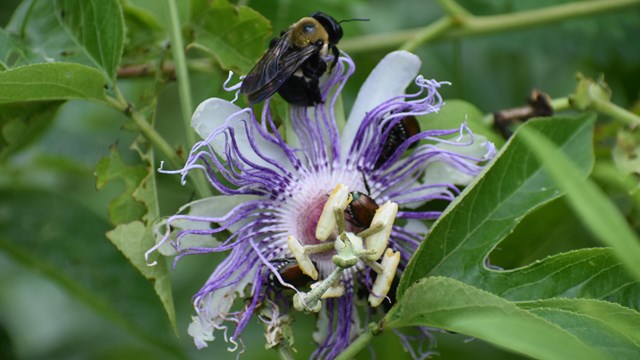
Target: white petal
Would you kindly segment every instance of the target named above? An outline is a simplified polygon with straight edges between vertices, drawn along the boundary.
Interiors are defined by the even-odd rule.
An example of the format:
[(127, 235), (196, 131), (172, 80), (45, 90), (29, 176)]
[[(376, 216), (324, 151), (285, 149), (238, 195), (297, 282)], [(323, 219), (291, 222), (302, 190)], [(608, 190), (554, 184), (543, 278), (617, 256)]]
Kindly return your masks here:
[[(242, 110), (242, 109), (226, 100), (215, 98), (211, 98), (204, 101), (198, 106), (193, 115), (191, 124), (194, 130), (205, 140), (219, 127), (225, 125), (233, 127), (235, 140), (247, 160), (258, 165), (274, 169), (275, 167), (267, 162), (253, 150), (249, 142), (246, 132), (245, 122), (253, 121), (248, 111), (238, 114), (231, 119), (228, 118)], [(273, 159), (276, 162), (292, 171), (292, 166), (286, 157), (282, 149), (278, 146), (264, 139), (257, 131), (253, 131), (254, 140), (256, 145), (262, 156)], [(223, 135), (219, 135), (210, 142), (215, 152), (223, 158), (225, 158), (224, 151), (226, 144), (226, 140)]]
[(198, 305), (198, 316), (193, 316), (191, 325), (189, 325), (188, 332), (194, 339), (195, 344), (199, 349), (207, 346), (206, 342), (214, 340), (213, 331), (217, 329), (224, 329), (223, 322), (227, 320), (232, 306), (237, 297), (244, 297), (244, 290), (249, 286), (256, 275), (257, 269), (255, 266), (250, 272), (237, 283), (231, 286), (220, 289), (206, 295)]
[(198, 316), (192, 316), (192, 321), (188, 327), (188, 334), (193, 337), (195, 345), (199, 349), (207, 347), (207, 342), (215, 341), (215, 337), (213, 335), (213, 328), (205, 326), (201, 320)]
[[(219, 195), (197, 200), (187, 204), (180, 208), (180, 212), (187, 208), (190, 210), (186, 213), (190, 216), (201, 217), (222, 217), (228, 213), (238, 205), (251, 201), (262, 198), (261, 196), (253, 195)], [(229, 227), (229, 231), (233, 233), (248, 222), (247, 218), (243, 218)], [(200, 225), (191, 226), (188, 228), (195, 229), (209, 229), (209, 223), (203, 222), (195, 222)], [(179, 222), (183, 222), (185, 220), (175, 221), (173, 225), (180, 226)], [(190, 224), (194, 224), (194, 222), (189, 222)]]
[(394, 51), (384, 57), (373, 70), (361, 88), (352, 109), (342, 134), (341, 143), (341, 153), (346, 154), (366, 113), (385, 101), (393, 97), (405, 94), (405, 90), (410, 83), (415, 79), (421, 66), (421, 60), (415, 55), (406, 51)]
[[(198, 134), (202, 139), (206, 139), (216, 128), (224, 124), (229, 116), (241, 110), (242, 109), (230, 102), (219, 98), (211, 98), (201, 102), (194, 112), (191, 121), (191, 126)], [(247, 114), (246, 118), (249, 118)]]
[(405, 219), (406, 223), (403, 227), (404, 230), (418, 234), (423, 237), (426, 235), (429, 230), (429, 229), (423, 221), (414, 219)]
[[(473, 180), (474, 176), (462, 172), (456, 169), (444, 162), (434, 162), (426, 168), (425, 174), (422, 180), (423, 184), (450, 183), (458, 185), (468, 185)], [(443, 143), (436, 146), (437, 148), (451, 152), (480, 159), (484, 159), (490, 150), (488, 141), (483, 135), (474, 135), (474, 141), (471, 145), (465, 146), (457, 146)], [(466, 143), (472, 139), (468, 134), (460, 137), (459, 142)]]
[[(252, 195), (236, 195), (232, 196), (214, 196), (192, 202), (185, 205), (180, 208), (179, 213), (190, 216), (199, 217), (221, 217), (225, 215), (239, 204), (259, 198), (258, 196)], [(180, 239), (180, 247), (183, 249), (194, 247), (203, 247), (212, 248), (218, 245), (219, 241), (213, 236), (199, 235), (186, 235)], [(211, 222), (201, 221), (193, 221), (186, 219), (177, 219), (170, 224), (174, 229), (205, 230), (210, 229)], [(154, 234), (157, 242), (162, 240), (166, 229), (166, 218), (154, 225)], [(162, 254), (166, 256), (172, 256), (177, 255), (177, 250), (166, 241), (158, 250)], [(228, 230), (233, 233), (248, 222), (247, 218), (244, 218), (229, 226)]]
[[(445, 162), (439, 161), (437, 155), (426, 168), (425, 173), (420, 183), (408, 183), (398, 184), (397, 187), (402, 187), (413, 188), (424, 185), (437, 184), (444, 184), (467, 185), (474, 179), (474, 176), (460, 171)], [(480, 135), (474, 134), (474, 142), (469, 145), (459, 146), (442, 143), (434, 146), (439, 149), (479, 159), (487, 159), (487, 157), (493, 150), (493, 146), (484, 136)], [(405, 196), (394, 197), (394, 201), (401, 201), (407, 198), (416, 197), (424, 197), (433, 194), (441, 193), (451, 191), (446, 187), (433, 187), (409, 194)], [(425, 200), (407, 203), (403, 202), (402, 207), (409, 209), (414, 209), (424, 204)], [(466, 144), (471, 141), (471, 136), (467, 134), (455, 140), (460, 143)], [(474, 164), (477, 162), (466, 160), (470, 163)]]

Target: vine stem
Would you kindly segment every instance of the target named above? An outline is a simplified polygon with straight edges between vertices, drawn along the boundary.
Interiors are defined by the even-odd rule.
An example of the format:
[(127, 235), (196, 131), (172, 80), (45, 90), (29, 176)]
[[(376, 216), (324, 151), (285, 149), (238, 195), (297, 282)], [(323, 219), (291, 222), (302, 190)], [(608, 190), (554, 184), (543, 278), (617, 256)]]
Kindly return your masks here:
[(191, 96), (190, 84), (185, 55), (177, 6), (175, 0), (166, 0), (170, 22), (170, 26), (169, 30), (170, 34), (176, 75), (177, 76), (182, 115), (187, 143), (191, 145), (195, 143), (195, 135), (190, 125), (190, 121), (193, 110), (193, 106)]
[(280, 359), (285, 360), (295, 360), (295, 357), (293, 353), (289, 347), (283, 345), (279, 345), (277, 348)]
[[(175, 0), (166, 0), (167, 8), (170, 20), (169, 34), (170, 34), (176, 75), (178, 82), (179, 95), (182, 113), (182, 117), (187, 144), (190, 146), (194, 144), (196, 140), (195, 134), (191, 127), (191, 115), (194, 109), (193, 108), (189, 77), (183, 43), (180, 22), (176, 2)], [(193, 173), (188, 176), (193, 182), (194, 187), (196, 191), (201, 198), (211, 196), (211, 190), (207, 183), (203, 173)]]
[(627, 125), (631, 126), (632, 128), (636, 128), (640, 126), (640, 117), (625, 109), (609, 101), (605, 101), (600, 99), (593, 99), (592, 105), (592, 109), (598, 112), (609, 116), (622, 122)]
[(344, 351), (335, 358), (337, 360), (348, 360), (352, 359), (368, 345), (374, 337), (383, 331), (377, 323), (369, 323), (367, 330), (363, 331)]
[(455, 22), (453, 18), (449, 17), (443, 17), (438, 20), (425, 27), (420, 32), (416, 33), (414, 37), (406, 42), (401, 46), (401, 49), (411, 51), (418, 47), (421, 44), (429, 41), (432, 39), (434, 39), (443, 34), (448, 30), (455, 26)]
[(165, 156), (172, 166), (177, 167), (181, 166), (182, 161), (173, 148), (153, 127), (144, 117), (144, 116), (137, 111), (130, 109), (128, 104), (117, 86), (114, 86), (115, 98), (108, 97), (107, 99), (109, 104), (113, 107), (126, 114), (130, 118), (132, 119), (140, 131), (149, 141), (153, 145)]
[(583, 1), (551, 6), (544, 8), (507, 14), (483, 16), (474, 16), (463, 10), (454, 0), (440, 0), (440, 4), (447, 13), (443, 18), (448, 18), (452, 20), (454, 25), (439, 33), (435, 36), (427, 37), (423, 35), (431, 32), (430, 27), (437, 28), (442, 25), (439, 20), (425, 27), (416, 28), (392, 33), (367, 35), (346, 39), (341, 42), (341, 49), (350, 53), (365, 52), (402, 46), (403, 48), (411, 50), (423, 43), (429, 41), (462, 38), (535, 26), (622, 9), (628, 7), (640, 5), (640, 0), (603, 0)]

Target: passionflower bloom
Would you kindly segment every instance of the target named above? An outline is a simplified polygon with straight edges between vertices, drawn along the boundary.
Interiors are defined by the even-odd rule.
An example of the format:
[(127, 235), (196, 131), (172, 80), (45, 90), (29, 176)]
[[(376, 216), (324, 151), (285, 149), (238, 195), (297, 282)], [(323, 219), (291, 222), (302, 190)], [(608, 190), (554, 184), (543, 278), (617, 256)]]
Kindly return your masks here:
[[(474, 135), (460, 119), (452, 119), (454, 129), (405, 132), (400, 123), (413, 116), (428, 123), (428, 114), (438, 111), (444, 104), (437, 90), (443, 83), (417, 76), (421, 64), (416, 55), (403, 51), (389, 53), (377, 66), (361, 88), (346, 123), (340, 99), (341, 89), (356, 67), (344, 53), (320, 87), (325, 103), (312, 107), (291, 107), (285, 129), (278, 128), (272, 118), (268, 99), (261, 114), (219, 98), (208, 99), (199, 105), (192, 118), (192, 126), (203, 140), (194, 145), (184, 168), (176, 171), (184, 177), (192, 170), (203, 171), (219, 195), (189, 203), (158, 227), (156, 250), (168, 255), (176, 255), (229, 252), (193, 299), (196, 313), (188, 330), (198, 348), (204, 347), (219, 333), (237, 349), (243, 331), (253, 315), (265, 324), (267, 345), (291, 345), (290, 314), (296, 310), (319, 311), (317, 329), (312, 338), (319, 344), (313, 357), (334, 359), (360, 332), (360, 316), (371, 316), (374, 307), (388, 300), (389, 287), (395, 274), (402, 271), (428, 230), (424, 222), (438, 218), (440, 211), (425, 210), (424, 204), (434, 199), (451, 201), (458, 192), (456, 185), (465, 185), (481, 170), (481, 166), (494, 155), (493, 145), (480, 136)], [(368, 207), (354, 207), (358, 195), (371, 199), (380, 209), (371, 224), (355, 220)], [(377, 233), (381, 242), (374, 246), (368, 233)], [(405, 90), (413, 82), (417, 92), (405, 94)]]

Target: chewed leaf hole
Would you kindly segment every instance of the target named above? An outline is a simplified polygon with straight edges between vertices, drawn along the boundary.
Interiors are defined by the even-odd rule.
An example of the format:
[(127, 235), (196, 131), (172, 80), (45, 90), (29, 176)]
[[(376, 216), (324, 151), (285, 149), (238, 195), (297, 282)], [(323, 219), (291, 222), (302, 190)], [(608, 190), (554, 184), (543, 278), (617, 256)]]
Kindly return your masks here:
[(562, 197), (550, 202), (537, 209), (523, 219), (521, 223), (517, 225), (513, 232), (490, 253), (488, 262), (490, 268), (498, 267), (507, 270), (518, 268), (556, 254), (582, 248), (588, 248), (601, 246), (575, 216)]

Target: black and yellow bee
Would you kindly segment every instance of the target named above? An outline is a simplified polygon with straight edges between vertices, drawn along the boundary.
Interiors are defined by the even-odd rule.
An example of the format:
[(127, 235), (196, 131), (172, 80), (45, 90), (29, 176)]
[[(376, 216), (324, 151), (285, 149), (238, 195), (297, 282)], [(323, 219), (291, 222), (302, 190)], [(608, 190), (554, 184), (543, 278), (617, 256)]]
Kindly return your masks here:
[(334, 55), (332, 67), (337, 63), (339, 51), (336, 45), (343, 35), (342, 27), (334, 18), (321, 12), (316, 12), (308, 17), (304, 17), (292, 25), (277, 38), (272, 40), (269, 49), (243, 80), (240, 92), (247, 96), (250, 104), (258, 103), (270, 97), (277, 91), (288, 103), (300, 106), (312, 106), (323, 102), (319, 86), (319, 78), (327, 71), (327, 64), (324, 59), (330, 52)]

